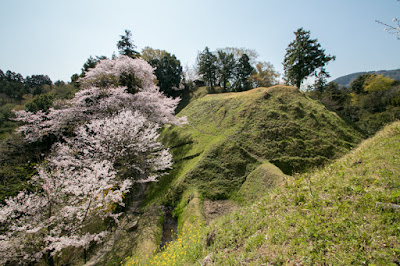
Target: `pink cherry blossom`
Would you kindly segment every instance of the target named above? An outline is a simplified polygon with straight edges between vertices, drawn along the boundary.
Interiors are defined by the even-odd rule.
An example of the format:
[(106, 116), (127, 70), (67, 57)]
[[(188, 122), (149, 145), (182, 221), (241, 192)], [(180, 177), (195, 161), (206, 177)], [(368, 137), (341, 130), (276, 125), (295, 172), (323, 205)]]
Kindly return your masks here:
[[(118, 218), (121, 214), (114, 211), (117, 205), (124, 205), (124, 197), (136, 183), (155, 182), (160, 175), (172, 166), (172, 156), (158, 140), (160, 127), (166, 124), (178, 125), (186, 122), (185, 118), (178, 118), (173, 115), (179, 100), (166, 97), (161, 93), (156, 85), (152, 67), (143, 60), (122, 56), (113, 60), (103, 60), (94, 68), (89, 70), (80, 81), (82, 88), (73, 99), (62, 102), (47, 112), (40, 111), (35, 113), (23, 111), (16, 112), (16, 120), (25, 123), (18, 130), (28, 142), (37, 142), (50, 135), (56, 136), (59, 141), (53, 144), (51, 152), (43, 163), (37, 166), (37, 173), (31, 180), (32, 191), (21, 191), (17, 196), (7, 199), (0, 210), (0, 265), (9, 262), (25, 263), (39, 260), (45, 255), (55, 256), (66, 247), (82, 247), (87, 249), (91, 243), (102, 241), (108, 231), (102, 231), (89, 233), (85, 229), (94, 220), (103, 220), (109, 217), (118, 222)], [(133, 75), (139, 89), (135, 94), (128, 93), (125, 87), (117, 87), (121, 75)]]

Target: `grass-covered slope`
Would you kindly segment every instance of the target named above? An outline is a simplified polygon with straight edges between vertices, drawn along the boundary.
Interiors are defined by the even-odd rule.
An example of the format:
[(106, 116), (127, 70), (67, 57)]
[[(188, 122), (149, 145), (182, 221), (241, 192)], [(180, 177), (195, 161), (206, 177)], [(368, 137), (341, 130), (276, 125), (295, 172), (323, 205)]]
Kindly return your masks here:
[(208, 152), (210, 148), (220, 150), (215, 146), (226, 147), (226, 142), (259, 161), (268, 160), (276, 165), (286, 173), (303, 170), (309, 167), (314, 166), (341, 155), (361, 140), (360, 135), (350, 127), (334, 113), (329, 111), (321, 104), (307, 97), (296, 88), (281, 86), (277, 86), (269, 88), (261, 88), (239, 93), (211, 94), (194, 101), (181, 111), (179, 115), (188, 117), (189, 124), (182, 127), (166, 130), (164, 136), (165, 143), (171, 147), (178, 161), (191, 156), (200, 156)]
[[(400, 121), (386, 127), (374, 137), (363, 142), (358, 148), (323, 168), (307, 173), (291, 176), (281, 176), (275, 187), (267, 193), (260, 192), (260, 197), (252, 206), (245, 206), (230, 214), (222, 217), (207, 225), (193, 230), (184, 226), (177, 240), (168, 249), (140, 262), (139, 265), (261, 265), (269, 263), (273, 265), (289, 264), (336, 265), (362, 264), (383, 265), (399, 265), (400, 259)], [(267, 166), (261, 173), (275, 171)], [(194, 201), (186, 198), (184, 204), (191, 205)], [(127, 259), (128, 266), (138, 262)]]
[[(180, 237), (190, 226), (198, 227), (208, 221), (206, 214), (225, 213), (233, 209), (232, 204), (249, 205), (272, 190), (286, 178), (284, 173), (291, 173), (305, 170), (342, 155), (360, 142), (361, 136), (347, 125), (334, 113), (327, 110), (322, 104), (309, 98), (297, 89), (285, 86), (277, 86), (269, 88), (260, 88), (238, 93), (212, 94), (198, 98), (185, 107), (178, 115), (188, 117), (189, 124), (179, 127), (168, 127), (162, 132), (161, 139), (173, 154), (175, 163), (171, 172), (149, 187), (143, 210), (150, 209), (155, 206), (166, 205), (176, 207), (174, 213), (178, 217)], [(155, 233), (147, 237), (144, 229), (142, 239), (158, 237), (162, 229), (153, 227), (146, 231)], [(131, 253), (135, 259), (152, 255), (145, 254), (138, 248)], [(209, 200), (230, 200), (213, 202), (206, 206)], [(155, 249), (159, 243), (159, 239), (154, 245)]]
[(209, 227), (203, 237), (210, 240), (204, 242), (203, 256), (211, 253), (211, 262), (235, 265), (242, 263), (257, 265), (269, 262), (275, 264), (287, 263), (292, 264), (329, 264), (334, 265), (347, 264), (376, 264), (380, 265), (399, 264), (400, 248), (400, 121), (385, 128), (374, 137), (363, 142), (358, 148), (334, 163), (314, 172), (286, 178), (276, 190), (268, 194), (256, 204), (225, 217)]
[(269, 88), (260, 88), (238, 93), (212, 94), (196, 99), (183, 109), (178, 115), (188, 117), (189, 124), (183, 126), (166, 128), (162, 135), (162, 140), (170, 149), (174, 156), (175, 162), (174, 169), (150, 189), (148, 201), (156, 201), (162, 204), (176, 204), (182, 192), (188, 187), (196, 187), (202, 196), (213, 200), (231, 198), (235, 195), (250, 173), (260, 165), (268, 161), (280, 168), (285, 173), (299, 172), (323, 163), (330, 159), (341, 156), (358, 143), (361, 139), (360, 135), (349, 126), (334, 113), (326, 109), (322, 104), (307, 97), (296, 88), (284, 86), (277, 86)]
[(269, 88), (261, 88), (239, 93), (212, 94), (196, 100), (187, 106), (179, 115), (186, 115), (189, 119), (189, 126), (177, 130), (181, 132), (190, 132), (196, 134), (207, 134), (213, 136), (221, 136), (234, 142), (249, 153), (261, 158), (266, 159), (273, 163), (286, 173), (303, 170), (310, 166), (316, 165), (343, 154), (356, 143), (360, 142), (360, 136), (334, 113), (329, 111), (321, 104), (307, 97), (297, 89), (292, 87), (277, 86)]

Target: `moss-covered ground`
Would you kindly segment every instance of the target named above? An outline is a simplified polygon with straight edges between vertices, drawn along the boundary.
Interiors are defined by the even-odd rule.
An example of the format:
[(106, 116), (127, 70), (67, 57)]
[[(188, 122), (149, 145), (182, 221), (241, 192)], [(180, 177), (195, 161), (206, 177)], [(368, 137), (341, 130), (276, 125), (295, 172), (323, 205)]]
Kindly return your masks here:
[[(267, 209), (258, 211), (268, 199), (279, 196), (281, 190), (305, 180), (304, 173), (315, 167), (320, 166), (344, 155), (361, 141), (362, 136), (349, 126), (333, 112), (327, 110), (322, 104), (309, 98), (293, 87), (277, 86), (269, 88), (261, 88), (239, 93), (211, 94), (198, 98), (185, 107), (178, 115), (188, 117), (189, 124), (183, 126), (165, 128), (162, 133), (161, 140), (169, 148), (174, 157), (175, 163), (171, 171), (148, 189), (143, 210), (162, 205), (174, 207), (179, 223), (177, 240), (165, 249), (149, 249), (134, 253), (123, 261), (128, 264), (151, 265), (156, 263), (172, 262), (168, 265), (187, 265), (199, 263), (207, 256), (207, 260), (219, 263), (237, 264), (241, 262), (252, 261), (256, 264), (265, 260), (265, 256), (256, 255), (269, 237), (263, 232), (269, 228), (278, 229), (278, 224), (268, 225), (263, 217), (254, 216), (252, 212), (268, 215)], [(241, 206), (238, 211), (207, 223), (204, 218), (203, 202), (205, 199), (214, 201), (225, 200), (231, 201)], [(307, 198), (298, 192), (299, 203)], [(189, 250), (191, 245), (197, 248)], [(162, 229), (153, 228), (154, 232)]]

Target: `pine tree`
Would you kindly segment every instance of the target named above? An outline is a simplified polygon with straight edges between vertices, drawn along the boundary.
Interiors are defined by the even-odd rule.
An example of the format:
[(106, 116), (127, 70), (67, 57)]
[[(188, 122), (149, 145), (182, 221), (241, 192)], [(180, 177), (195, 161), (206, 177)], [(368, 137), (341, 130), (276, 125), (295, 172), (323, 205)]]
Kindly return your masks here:
[(235, 87), (236, 91), (244, 91), (248, 90), (252, 87), (251, 86), (249, 82), (249, 78), (255, 69), (251, 66), (249, 56), (248, 58), (247, 54), (243, 54), (239, 59), (239, 60), (236, 67), (236, 85)]
[(302, 28), (300, 28), (294, 33), (296, 37), (294, 41), (290, 43), (286, 50), (286, 54), (284, 58), (283, 67), (284, 65), (285, 78), (288, 83), (299, 88), (303, 80), (311, 75), (316, 75), (316, 69), (322, 69), (330, 60), (335, 60), (335, 56), (327, 55), (326, 56), (324, 48), (323, 50), (317, 39), (310, 39), (310, 31), (306, 31)]
[(216, 85), (217, 77), (217, 72), (218, 68), (217, 63), (217, 57), (211, 52), (210, 52), (208, 47), (207, 46), (203, 52), (199, 54), (198, 59), (198, 72), (200, 76), (202, 76), (206, 84), (212, 88)]
[(130, 30), (125, 30), (125, 35), (120, 35), (120, 39), (121, 38), (117, 43), (117, 47), (119, 50), (120, 55), (125, 55), (130, 57), (134, 59), (140, 56), (139, 52), (135, 51), (136, 47), (133, 43), (132, 39), (132, 34)]

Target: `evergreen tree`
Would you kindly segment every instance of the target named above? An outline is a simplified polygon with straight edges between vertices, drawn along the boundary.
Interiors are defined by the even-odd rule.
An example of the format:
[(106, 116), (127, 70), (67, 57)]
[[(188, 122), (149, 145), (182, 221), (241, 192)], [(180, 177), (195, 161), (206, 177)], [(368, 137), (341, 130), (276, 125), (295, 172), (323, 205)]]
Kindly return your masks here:
[(249, 78), (255, 69), (251, 66), (249, 56), (248, 58), (247, 54), (243, 54), (239, 59), (239, 60), (236, 67), (236, 78), (237, 78), (235, 87), (236, 91), (245, 91), (250, 89), (251, 87), (249, 80)]
[(79, 77), (83, 77), (88, 70), (92, 68), (95, 68), (96, 64), (102, 60), (107, 59), (107, 57), (105, 56), (98, 56), (94, 57), (90, 56), (84, 64), (81, 70), (82, 70), (81, 75), (80, 73)]
[[(317, 75), (317, 69), (322, 69), (330, 60), (335, 60), (335, 56), (327, 55), (326, 56), (324, 48), (323, 50), (317, 39), (310, 39), (310, 31), (306, 31), (302, 28), (300, 28), (294, 33), (296, 37), (294, 41), (290, 43), (286, 50), (286, 54), (284, 58), (283, 67), (284, 65), (285, 78), (288, 83), (299, 88), (303, 80), (311, 75)], [(324, 74), (327, 74), (326, 70)]]
[(125, 30), (125, 35), (120, 35), (120, 39), (121, 38), (117, 43), (117, 47), (121, 55), (125, 55), (130, 57), (134, 59), (140, 56), (139, 52), (135, 51), (136, 47), (133, 43), (132, 36), (132, 34), (130, 30)]
[(218, 68), (217, 63), (217, 57), (211, 52), (210, 52), (208, 47), (207, 46), (203, 52), (199, 54), (198, 59), (198, 71), (199, 75), (203, 78), (206, 84), (212, 88), (216, 85), (217, 77), (217, 72)]
[(217, 57), (218, 71), (218, 80), (220, 85), (223, 89), (223, 92), (227, 92), (229, 84), (233, 76), (236, 63), (235, 60), (234, 55), (231, 53), (226, 52), (222, 50), (218, 50), (217, 53), (218, 59)]
[(172, 96), (174, 97), (179, 96), (178, 93), (180, 83), (182, 79), (182, 67), (179, 60), (173, 55), (167, 52), (163, 52), (160, 58), (155, 57), (149, 61), (149, 64), (155, 68), (154, 73), (157, 77), (158, 83), (160, 90), (168, 96)]

